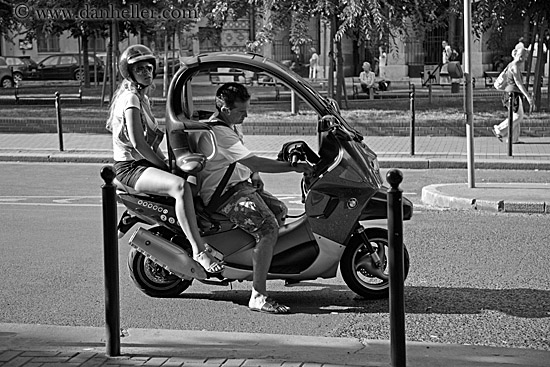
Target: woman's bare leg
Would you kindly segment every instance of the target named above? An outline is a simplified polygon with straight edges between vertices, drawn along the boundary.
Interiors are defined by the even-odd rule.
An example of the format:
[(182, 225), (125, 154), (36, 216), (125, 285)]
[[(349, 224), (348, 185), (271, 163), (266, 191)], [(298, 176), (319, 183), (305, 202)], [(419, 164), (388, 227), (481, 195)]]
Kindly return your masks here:
[[(206, 244), (200, 234), (196, 221), (196, 214), (194, 208), (191, 189), (187, 181), (182, 178), (165, 171), (151, 167), (145, 170), (136, 182), (135, 189), (141, 192), (164, 195), (169, 195), (175, 199), (175, 208), (176, 216), (181, 227), (188, 239), (192, 247), (193, 257), (196, 257), (206, 249)], [(210, 269), (205, 269), (211, 271), (216, 272), (221, 270), (221, 265), (217, 265)]]

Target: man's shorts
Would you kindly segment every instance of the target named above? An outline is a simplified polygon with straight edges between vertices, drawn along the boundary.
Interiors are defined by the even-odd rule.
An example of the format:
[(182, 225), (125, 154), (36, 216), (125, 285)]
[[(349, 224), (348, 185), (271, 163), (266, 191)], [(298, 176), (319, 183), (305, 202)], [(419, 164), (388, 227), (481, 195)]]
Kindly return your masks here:
[(284, 203), (271, 194), (265, 191), (260, 191), (247, 182), (236, 185), (236, 191), (218, 210), (218, 212), (228, 217), (230, 221), (248, 233), (255, 237), (257, 243), (262, 236), (277, 230), (286, 217), (288, 209)]

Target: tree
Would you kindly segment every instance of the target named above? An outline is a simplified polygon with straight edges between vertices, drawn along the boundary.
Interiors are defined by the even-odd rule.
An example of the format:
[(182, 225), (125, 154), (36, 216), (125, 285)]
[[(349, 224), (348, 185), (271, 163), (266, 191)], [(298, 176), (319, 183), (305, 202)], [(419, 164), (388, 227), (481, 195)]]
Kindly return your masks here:
[(0, 36), (1, 36), (7, 39), (9, 33), (17, 29), (19, 23), (17, 19), (14, 15), (13, 2), (8, 0), (0, 0)]
[[(430, 27), (434, 27), (443, 22), (445, 15), (438, 15), (437, 11), (441, 6), (441, 2), (434, 0), (417, 1), (413, 0), (249, 0), (249, 4), (263, 10), (263, 26), (256, 34), (252, 47), (256, 47), (273, 40), (277, 32), (288, 28), (293, 51), (297, 53), (301, 45), (307, 44), (312, 41), (307, 25), (311, 17), (318, 17), (331, 26), (331, 35), (336, 46), (337, 68), (336, 99), (340, 104), (343, 88), (343, 60), (341, 54), (341, 41), (345, 35), (353, 37), (360, 43), (369, 40), (380, 39), (383, 34), (393, 38), (399, 35), (409, 35), (420, 34)], [(218, 6), (211, 10), (215, 18), (223, 19), (225, 13), (235, 5), (236, 1), (217, 1)], [(329, 91), (333, 87), (329, 79)]]

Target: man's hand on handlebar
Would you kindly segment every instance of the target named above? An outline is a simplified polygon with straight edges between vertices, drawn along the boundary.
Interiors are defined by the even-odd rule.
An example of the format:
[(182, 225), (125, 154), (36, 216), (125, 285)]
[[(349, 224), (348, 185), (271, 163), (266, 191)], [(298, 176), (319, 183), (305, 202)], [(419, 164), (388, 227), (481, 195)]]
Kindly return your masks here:
[(297, 163), (295, 164), (297, 165), (293, 166), (295, 171), (298, 172), (302, 173), (307, 177), (311, 176), (314, 174), (315, 170), (315, 168), (309, 164), (307, 163)]

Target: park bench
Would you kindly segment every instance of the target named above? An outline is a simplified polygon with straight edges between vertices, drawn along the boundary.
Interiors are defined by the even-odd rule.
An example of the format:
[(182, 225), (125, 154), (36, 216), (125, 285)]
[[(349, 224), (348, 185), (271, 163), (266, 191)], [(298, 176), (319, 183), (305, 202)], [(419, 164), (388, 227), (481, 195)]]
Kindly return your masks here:
[(275, 90), (275, 99), (278, 100), (280, 99), (280, 87), (281, 87), (285, 86), (280, 82), (268, 74), (261, 72), (256, 74), (256, 77), (258, 86), (268, 87), (273, 87)]
[[(370, 99), (374, 99), (375, 95), (379, 95), (381, 99), (385, 95), (395, 94), (397, 93), (404, 92), (408, 93), (411, 89), (411, 85), (410, 81), (406, 80), (399, 81), (385, 81), (389, 83), (387, 91), (376, 90), (373, 87), (369, 92)], [(360, 80), (358, 77), (352, 77), (352, 99), (358, 99), (362, 93), (366, 95), (366, 93), (362, 91)], [(377, 84), (380, 81), (376, 81)]]
[[(234, 82), (246, 84), (252, 84), (252, 79), (246, 75), (245, 71), (209, 71), (209, 77), (210, 83), (215, 85), (224, 84), (228, 82)], [(228, 76), (230, 78), (224, 78)]]
[(46, 89), (55, 90), (54, 92), (44, 93), (44, 85), (32, 85), (26, 86), (16, 83), (14, 90), (14, 96), (17, 105), (20, 100), (55, 100), (55, 92), (59, 92), (60, 96), (60, 99), (78, 99), (82, 104), (82, 83), (50, 86)]

